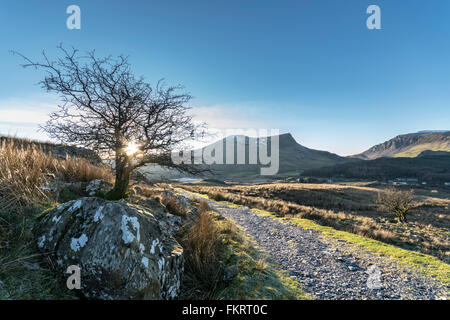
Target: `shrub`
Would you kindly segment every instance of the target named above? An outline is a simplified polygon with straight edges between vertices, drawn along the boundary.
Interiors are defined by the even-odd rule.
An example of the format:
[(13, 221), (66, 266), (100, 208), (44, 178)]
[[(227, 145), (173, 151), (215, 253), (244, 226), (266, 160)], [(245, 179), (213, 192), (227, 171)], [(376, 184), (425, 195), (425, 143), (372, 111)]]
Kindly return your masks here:
[(203, 299), (210, 299), (214, 298), (216, 289), (221, 279), (222, 271), (220, 259), (220, 250), (221, 238), (220, 231), (209, 211), (201, 211), (198, 218), (180, 240), (181, 244), (184, 249), (185, 259), (185, 267), (184, 284), (185, 288), (190, 288), (186, 295), (190, 298)]
[(214, 200), (219, 201), (227, 201), (227, 197), (223, 196), (220, 192), (212, 191), (214, 192), (208, 192), (208, 197)]
[(385, 210), (395, 215), (398, 221), (402, 223), (408, 222), (406, 216), (410, 212), (414, 205), (413, 202), (413, 190), (407, 190), (409, 191), (402, 190), (398, 190), (392, 187), (387, 190), (383, 193), (378, 194), (377, 202), (380, 206), (382, 210)]

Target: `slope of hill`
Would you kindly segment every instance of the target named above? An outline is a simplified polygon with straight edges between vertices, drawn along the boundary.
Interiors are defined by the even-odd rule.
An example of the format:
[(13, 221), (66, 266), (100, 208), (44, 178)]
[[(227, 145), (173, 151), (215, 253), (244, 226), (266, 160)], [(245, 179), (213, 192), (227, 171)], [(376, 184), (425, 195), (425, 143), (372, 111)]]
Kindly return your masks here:
[(424, 156), (413, 158), (391, 158), (385, 157), (377, 159), (357, 162), (340, 164), (332, 166), (308, 170), (303, 173), (304, 176), (324, 177), (328, 178), (332, 177), (358, 179), (371, 179), (384, 180), (402, 177), (407, 178), (416, 178), (420, 181), (424, 181), (441, 184), (450, 181), (450, 156), (442, 155), (432, 155), (430, 156)]
[(66, 156), (73, 157), (83, 158), (88, 160), (94, 164), (101, 164), (102, 162), (101, 158), (99, 157), (97, 153), (91, 150), (84, 148), (59, 144), (55, 144), (50, 142), (45, 142), (27, 139), (12, 137), (0, 136), (0, 146), (4, 143), (13, 143), (15, 147), (20, 148), (27, 149), (31, 147), (36, 147), (46, 153), (50, 153), (54, 156), (65, 160)]
[[(304, 171), (304, 170), (326, 166), (331, 166), (337, 164), (346, 163), (350, 161), (358, 161), (358, 160), (341, 157), (333, 153), (311, 149), (298, 144), (290, 133), (279, 135), (279, 175), (297, 175)], [(261, 165), (252, 165), (248, 164), (240, 165), (232, 165), (226, 164), (224, 165), (212, 165), (212, 171), (216, 174), (229, 179), (259, 175)], [(245, 141), (246, 159), (246, 163), (248, 163), (249, 137), (240, 137)], [(238, 141), (237, 137), (234, 137), (234, 144), (236, 149)], [(224, 152), (224, 163), (226, 158), (226, 149)], [(260, 140), (267, 141), (267, 138), (260, 138)], [(225, 144), (225, 138), (221, 141)], [(236, 153), (235, 151), (235, 164), (236, 162)]]
[(392, 139), (380, 144), (374, 146), (362, 153), (353, 156), (351, 157), (367, 160), (371, 160), (383, 157), (416, 157), (426, 150), (435, 151), (450, 151), (450, 131), (423, 131), (415, 133), (400, 135)]

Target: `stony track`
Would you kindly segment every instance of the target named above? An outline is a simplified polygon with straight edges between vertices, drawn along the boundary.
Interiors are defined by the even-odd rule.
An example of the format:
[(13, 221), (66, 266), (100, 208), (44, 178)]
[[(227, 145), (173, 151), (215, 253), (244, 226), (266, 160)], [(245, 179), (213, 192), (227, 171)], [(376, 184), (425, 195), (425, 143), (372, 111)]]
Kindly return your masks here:
[[(415, 271), (399, 265), (391, 258), (375, 255), (337, 240), (325, 238), (320, 232), (304, 229), (298, 226), (275, 219), (259, 215), (244, 207), (235, 208), (206, 199), (212, 208), (227, 218), (233, 220), (244, 229), (269, 256), (275, 262), (289, 272), (290, 276), (298, 280), (306, 292), (316, 299), (332, 300), (337, 299), (437, 299), (446, 299), (450, 297), (448, 287), (433, 279), (422, 275)], [(180, 191), (185, 197), (199, 197), (185, 191)]]

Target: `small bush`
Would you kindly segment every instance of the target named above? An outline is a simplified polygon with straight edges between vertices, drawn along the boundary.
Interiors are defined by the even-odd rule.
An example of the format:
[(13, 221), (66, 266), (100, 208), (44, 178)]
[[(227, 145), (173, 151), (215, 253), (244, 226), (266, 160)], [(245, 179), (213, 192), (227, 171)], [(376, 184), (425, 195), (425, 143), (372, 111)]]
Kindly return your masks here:
[(228, 200), (227, 197), (223, 196), (220, 192), (208, 192), (208, 197), (214, 200), (219, 201), (226, 201)]
[(413, 207), (413, 191), (411, 190), (407, 191), (403, 190), (398, 190), (394, 188), (389, 188), (386, 192), (378, 194), (377, 202), (380, 206), (382, 210), (385, 210), (395, 215), (399, 223), (406, 223), (407, 219), (406, 217)]
[(210, 213), (206, 211), (202, 211), (196, 221), (180, 240), (181, 244), (184, 249), (185, 259), (185, 264), (184, 287), (190, 289), (187, 293), (188, 298), (203, 299), (210, 299), (214, 298), (216, 289), (221, 279), (222, 271), (220, 260), (220, 251), (221, 237), (220, 232), (213, 218)]

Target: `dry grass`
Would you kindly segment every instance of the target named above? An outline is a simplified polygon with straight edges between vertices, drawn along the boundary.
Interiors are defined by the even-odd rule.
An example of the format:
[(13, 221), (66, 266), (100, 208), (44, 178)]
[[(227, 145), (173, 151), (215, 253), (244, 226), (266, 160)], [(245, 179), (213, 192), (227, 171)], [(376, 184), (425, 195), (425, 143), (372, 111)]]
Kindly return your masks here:
[(166, 207), (169, 212), (170, 213), (178, 216), (185, 217), (187, 214), (187, 209), (185, 205), (175, 196), (165, 194), (167, 195), (163, 195), (161, 199), (161, 203)]
[(201, 200), (198, 205), (198, 209), (200, 213), (207, 212), (211, 211), (212, 210), (209, 205), (205, 200)]
[(80, 158), (73, 158), (61, 159), (43, 151), (35, 144), (25, 146), (20, 140), (3, 138), (0, 147), (0, 273), (15, 267), (34, 255), (33, 247), (34, 241), (32, 230), (36, 215), (41, 210), (60, 197), (56, 192), (50, 192), (49, 187), (59, 185), (60, 182), (88, 181), (96, 179), (112, 180), (111, 172), (107, 168), (95, 166), (87, 160)]
[(14, 142), (8, 142), (4, 141), (0, 147), (0, 205), (4, 210), (8, 210), (12, 208), (19, 208), (32, 203), (42, 203), (43, 200), (47, 200), (47, 195), (42, 188), (50, 178), (48, 175), (56, 171), (58, 162), (55, 158), (40, 152), (36, 149), (32, 148), (25, 150), (16, 149)]
[(273, 184), (251, 185), (242, 185), (223, 187), (209, 188), (210, 192), (216, 191), (221, 192), (225, 190), (230, 193), (240, 194), (245, 196), (258, 197), (274, 200), (278, 199), (302, 205), (323, 209), (338, 211), (372, 210), (375, 206), (370, 199), (376, 194), (376, 190), (372, 188), (323, 184), (275, 183)]
[(184, 250), (185, 264), (185, 268), (182, 290), (183, 299), (214, 299), (216, 294), (216, 290), (221, 280), (222, 271), (223, 267), (220, 258), (222, 249), (222, 238), (221, 231), (211, 213), (211, 209), (206, 201), (194, 202), (198, 210), (186, 207), (183, 203), (177, 196), (167, 189), (167, 185), (159, 185), (151, 187), (141, 184), (137, 184), (131, 187), (131, 194), (130, 201), (137, 203), (148, 198), (159, 198), (161, 202), (171, 214), (186, 217), (185, 221), (183, 226), (176, 236), (177, 240), (182, 246)]
[(220, 232), (213, 218), (203, 204), (198, 219), (194, 222), (180, 240), (181, 245), (184, 249), (185, 259), (185, 274), (183, 286), (190, 289), (185, 293), (188, 298), (205, 299), (214, 299), (217, 287), (221, 279), (222, 272), (220, 259), (221, 241), (221, 237)]
[(57, 181), (71, 182), (80, 181), (85, 182), (98, 179), (112, 180), (111, 172), (108, 168), (96, 166), (87, 160), (80, 158), (68, 158), (65, 160), (57, 158), (51, 154), (43, 152), (40, 148), (34, 145), (26, 148), (22, 148), (13, 140), (4, 140), (0, 146), (0, 207), (4, 210), (19, 209), (28, 206), (40, 205), (49, 200), (49, 194), (45, 188)]
[(134, 197), (139, 197), (150, 198), (155, 197), (162, 198), (168, 189), (165, 187), (159, 185), (155, 185), (151, 186), (143, 183), (133, 183), (135, 184), (131, 185), (129, 190), (130, 198), (131, 199)]
[[(302, 290), (298, 283), (293, 281), (275, 265), (266, 260), (267, 256), (255, 248), (255, 243), (233, 222), (226, 219), (211, 209), (206, 201), (200, 201), (195, 204), (200, 215), (197, 220), (188, 224), (178, 237), (184, 249), (185, 259), (185, 269), (181, 299), (217, 299), (236, 300), (251, 299), (255, 300), (278, 299), (305, 299), (309, 298)], [(224, 278), (227, 273), (228, 277)]]
[(169, 213), (179, 216), (183, 217), (187, 217), (191, 212), (190, 207), (185, 204), (178, 196), (171, 192), (168, 186), (164, 184), (162, 185), (149, 186), (141, 183), (138, 183), (130, 187), (130, 196), (129, 201), (133, 203), (138, 203), (142, 200), (148, 198), (158, 198), (164, 206), (165, 206)]
[(66, 157), (66, 160), (59, 160), (59, 162), (55, 173), (58, 178), (63, 181), (68, 182), (87, 182), (98, 179), (102, 179), (110, 182), (114, 181), (110, 167), (104, 166), (98, 166), (94, 165), (87, 160), (82, 158), (78, 158)]
[(236, 204), (273, 212), (281, 216), (293, 216), (313, 220), (322, 225), (363, 236), (435, 256), (444, 261), (450, 261), (449, 251), (450, 245), (448, 229), (448, 221), (449, 213), (447, 200), (438, 199), (447, 207), (440, 206), (436, 214), (436, 207), (429, 211), (423, 206), (425, 200), (417, 201), (423, 204), (417, 212), (412, 212), (408, 224), (397, 224), (392, 218), (392, 213), (380, 211), (374, 200), (380, 190), (373, 188), (348, 186), (304, 184), (268, 184), (260, 185), (231, 186), (227, 187), (183, 185), (184, 189), (205, 194), (217, 201), (228, 201)]

